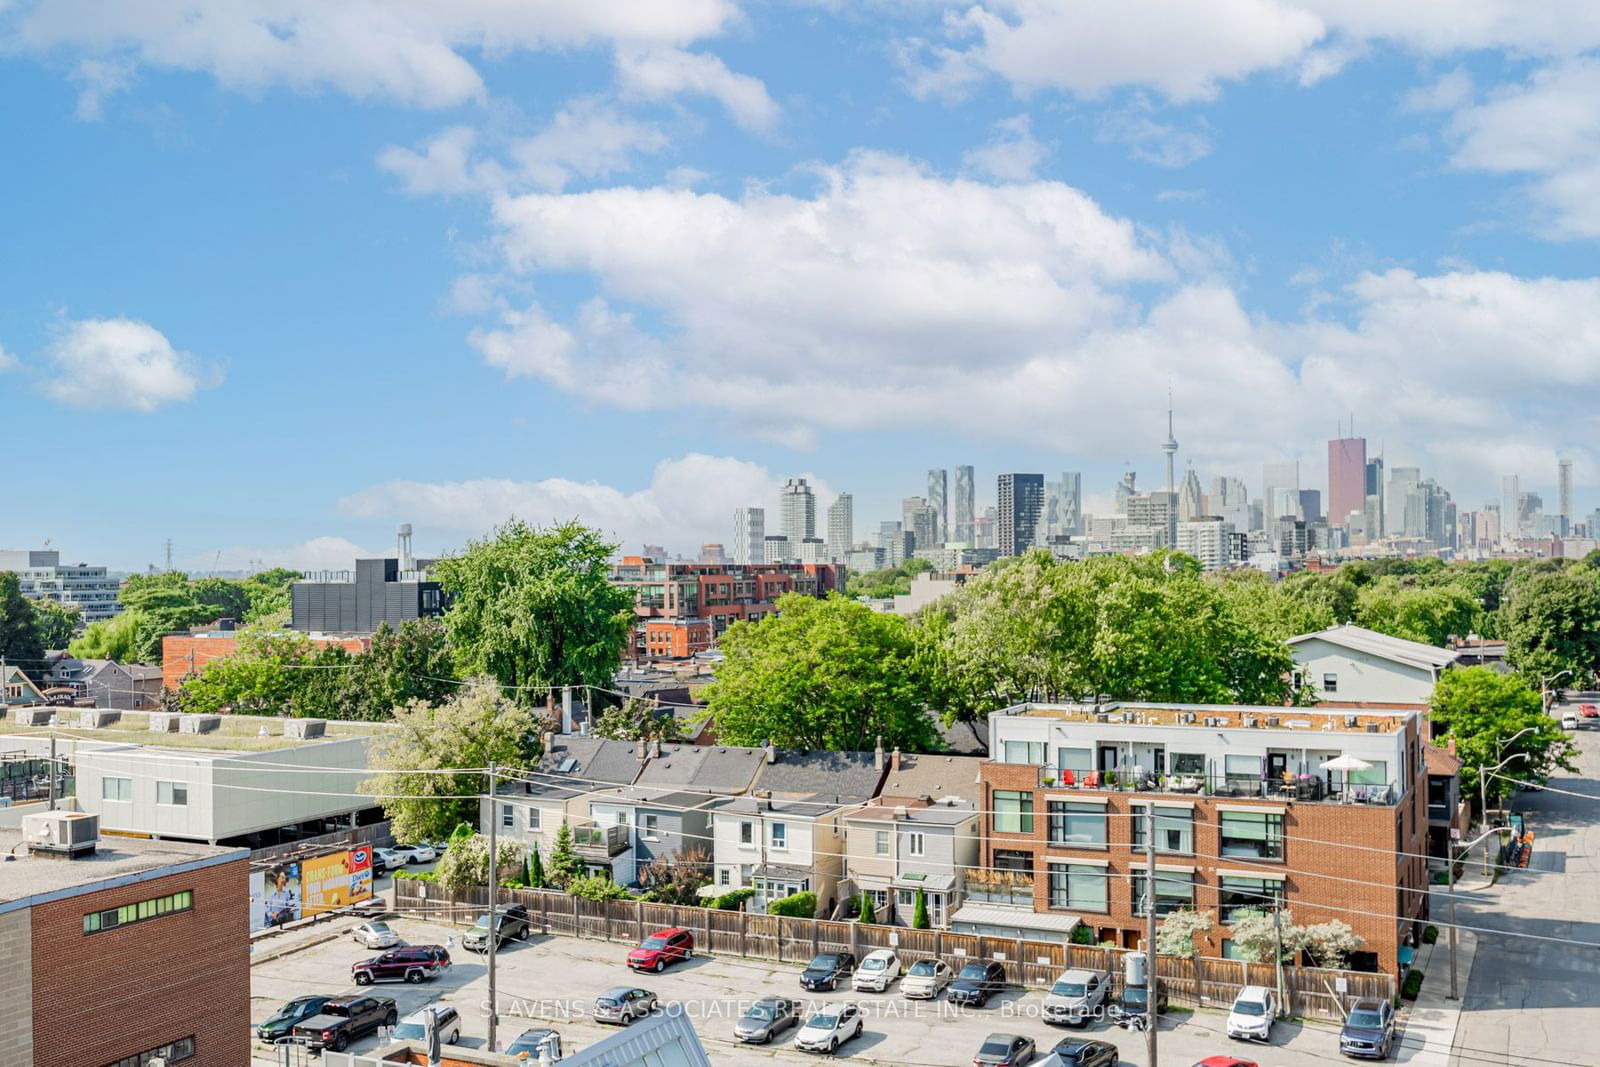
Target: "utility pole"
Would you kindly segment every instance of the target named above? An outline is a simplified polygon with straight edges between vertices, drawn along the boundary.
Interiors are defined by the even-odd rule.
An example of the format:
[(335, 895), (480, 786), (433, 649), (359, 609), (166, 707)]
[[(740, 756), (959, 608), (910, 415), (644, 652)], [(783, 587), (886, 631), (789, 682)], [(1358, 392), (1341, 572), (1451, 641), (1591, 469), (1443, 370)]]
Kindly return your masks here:
[(57, 778), (57, 757), (56, 736), (53, 731), (50, 736), (50, 760), (47, 773), (48, 781), (48, 810), (52, 811), (56, 810)]
[(487, 1025), (487, 1049), (491, 1052), (497, 1051), (496, 1034), (498, 1015), (498, 1007), (496, 991), (496, 958), (499, 940), (497, 924), (498, 873), (497, 866), (497, 830), (500, 819), (495, 785), (496, 779), (494, 764), (491, 760), (487, 767), (489, 828), (488, 839), (489, 856), (488, 861), (489, 900), (488, 921), (488, 959), (487, 968), (489, 1011)]
[[(1447, 850), (1447, 882), (1449, 905), (1449, 962), (1450, 984), (1449, 1000), (1458, 1000), (1457, 968), (1458, 929), (1456, 923), (1456, 890), (1455, 867), (1457, 846), (1452, 843)], [(1491, 827), (1459, 848), (1463, 856), (1484, 839), (1501, 832), (1505, 827)]]
[(1159, 1018), (1157, 1010), (1158, 994), (1158, 956), (1156, 950), (1156, 845), (1155, 804), (1146, 804), (1147, 890), (1147, 925), (1146, 932), (1147, 954), (1147, 1025), (1146, 1030), (1147, 1058), (1149, 1067), (1157, 1067), (1158, 1024)]
[(1281, 912), (1281, 899), (1274, 899), (1273, 924), (1275, 944), (1275, 965), (1277, 1004), (1277, 1013), (1280, 1017), (1288, 1015), (1284, 1005), (1284, 991), (1281, 934), (1280, 918)]

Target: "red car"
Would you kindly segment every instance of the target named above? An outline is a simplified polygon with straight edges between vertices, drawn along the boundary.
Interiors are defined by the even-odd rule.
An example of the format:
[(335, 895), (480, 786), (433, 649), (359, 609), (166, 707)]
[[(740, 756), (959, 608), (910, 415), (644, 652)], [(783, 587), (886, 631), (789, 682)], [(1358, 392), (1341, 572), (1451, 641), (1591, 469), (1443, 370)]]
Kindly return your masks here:
[(1227, 1055), (1218, 1055), (1205, 1058), (1194, 1065), (1194, 1067), (1260, 1067), (1256, 1062)]
[(1589, 704), (1583, 704), (1579, 706), (1579, 714), (1585, 718), (1595, 718), (1600, 717), (1600, 710), (1595, 705)]
[(449, 967), (451, 963), (447, 950), (439, 945), (399, 946), (378, 956), (352, 964), (352, 978), (358, 985), (369, 985), (376, 981), (403, 981), (413, 984), (432, 979)]
[(639, 971), (648, 970), (660, 973), (668, 964), (692, 957), (694, 944), (693, 935), (688, 931), (680, 929), (669, 929), (656, 932), (648, 937), (637, 947), (628, 953), (627, 964), (630, 968)]

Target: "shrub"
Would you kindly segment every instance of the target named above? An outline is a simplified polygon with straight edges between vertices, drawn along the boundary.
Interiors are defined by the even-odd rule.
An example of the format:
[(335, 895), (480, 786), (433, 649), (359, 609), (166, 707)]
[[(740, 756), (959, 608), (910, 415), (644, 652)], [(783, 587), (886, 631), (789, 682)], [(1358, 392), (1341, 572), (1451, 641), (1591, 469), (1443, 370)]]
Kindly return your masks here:
[(1401, 998), (1407, 1000), (1415, 1000), (1419, 993), (1425, 976), (1420, 970), (1413, 969), (1408, 972), (1401, 987)]
[(401, 869), (394, 873), (394, 878), (398, 880), (404, 880), (424, 882), (436, 882), (437, 878), (434, 871), (428, 871), (414, 872)]
[(732, 890), (713, 899), (709, 903), (710, 907), (717, 910), (735, 911), (740, 910), (745, 902), (755, 895), (755, 890), (751, 887)]
[(877, 921), (871, 896), (863, 891), (859, 898), (858, 922), (872, 924)]
[(1070, 940), (1071, 944), (1090, 946), (1095, 945), (1095, 930), (1091, 927), (1081, 924), (1073, 929)]
[(918, 888), (916, 892), (914, 915), (912, 925), (914, 929), (926, 930), (931, 928), (930, 916), (924, 889)]
[(610, 878), (602, 874), (574, 877), (567, 883), (566, 890), (569, 894), (580, 899), (593, 900), (626, 899), (630, 897), (628, 891)]
[(815, 892), (805, 891), (772, 901), (768, 904), (768, 913), (772, 915), (795, 917), (814, 918), (816, 914), (817, 898)]
[(1425, 927), (1422, 937), (1423, 942), (1430, 945), (1436, 943), (1439, 937), (1439, 931), (1437, 926), (1429, 925)]

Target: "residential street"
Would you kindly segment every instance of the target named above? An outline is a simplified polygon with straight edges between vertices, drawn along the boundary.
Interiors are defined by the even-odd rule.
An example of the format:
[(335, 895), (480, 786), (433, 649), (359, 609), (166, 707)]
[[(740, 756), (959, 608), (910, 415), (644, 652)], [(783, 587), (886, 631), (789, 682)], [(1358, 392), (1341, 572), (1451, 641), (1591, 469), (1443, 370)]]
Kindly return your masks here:
[(1558, 939), (1542, 941), (1480, 933), (1451, 1064), (1572, 1065), (1600, 1062), (1600, 950), (1561, 941), (1600, 943), (1600, 922), (1595, 919), (1595, 902), (1600, 899), (1600, 828), (1596, 818), (1600, 813), (1600, 730), (1578, 730), (1581, 773), (1553, 778), (1550, 786), (1586, 795), (1578, 798), (1549, 791), (1517, 793), (1515, 805), (1536, 835), (1529, 870), (1506, 873), (1492, 889), (1463, 893), (1458, 903), (1461, 923)]

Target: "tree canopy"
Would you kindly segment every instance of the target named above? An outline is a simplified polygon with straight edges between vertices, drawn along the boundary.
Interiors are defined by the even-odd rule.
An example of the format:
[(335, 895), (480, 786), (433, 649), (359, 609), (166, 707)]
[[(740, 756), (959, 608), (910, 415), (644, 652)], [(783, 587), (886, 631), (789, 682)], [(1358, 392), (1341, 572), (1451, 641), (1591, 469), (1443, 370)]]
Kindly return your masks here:
[(193, 580), (179, 571), (129, 577), (117, 595), (123, 609), (115, 618), (94, 623), (68, 648), (73, 655), (86, 658), (111, 658), (122, 662), (161, 663), (163, 637), (189, 631), (192, 627), (221, 618), (244, 620), (258, 613), (255, 606), (281, 593), (287, 606), (288, 584), (295, 572), (270, 571), (241, 582), (212, 578)]
[(45, 648), (37, 615), (31, 602), (22, 595), (20, 580), (17, 574), (7, 571), (0, 573), (0, 654), (10, 661), (29, 668), (40, 666)]
[(1600, 664), (1600, 583), (1594, 570), (1585, 566), (1536, 573), (1510, 587), (1500, 611), (1501, 630), (1507, 643), (1507, 657), (1514, 667), (1540, 679), (1570, 670), (1569, 684), (1585, 682)]
[[(1447, 670), (1435, 685), (1429, 712), (1433, 727), (1455, 741), (1455, 753), (1462, 761), (1463, 792), (1477, 797), (1479, 768), (1491, 769), (1504, 758), (1520, 753), (1524, 757), (1508, 765), (1502, 773), (1517, 779), (1542, 781), (1556, 769), (1575, 770), (1576, 746), (1556, 721), (1544, 712), (1540, 697), (1521, 676), (1501, 674), (1483, 666)], [(1487, 782), (1487, 794), (1495, 799), (1510, 792), (1512, 787), (1502, 779), (1490, 778)]]
[(846, 585), (848, 596), (881, 599), (909, 593), (912, 580), (916, 574), (935, 570), (934, 564), (928, 560), (912, 558), (895, 567), (888, 568), (848, 575)]
[(82, 615), (78, 608), (45, 601), (39, 601), (32, 604), (38, 623), (41, 642), (46, 650), (66, 650), (82, 623)]

